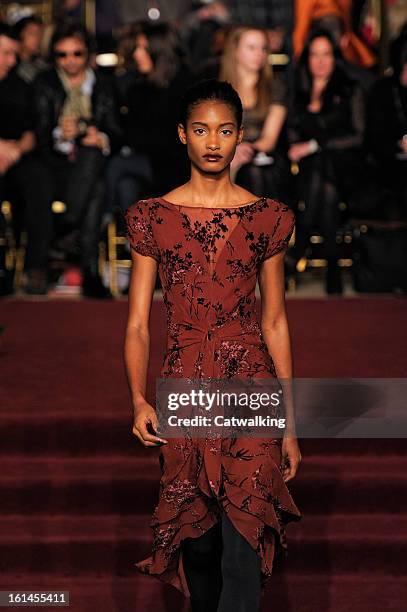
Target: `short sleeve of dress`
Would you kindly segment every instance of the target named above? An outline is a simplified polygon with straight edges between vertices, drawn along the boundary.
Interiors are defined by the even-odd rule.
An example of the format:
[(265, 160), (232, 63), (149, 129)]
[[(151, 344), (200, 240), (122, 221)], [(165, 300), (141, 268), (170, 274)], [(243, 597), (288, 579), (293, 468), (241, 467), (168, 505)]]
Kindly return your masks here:
[(130, 245), (137, 253), (154, 258), (158, 263), (160, 260), (160, 251), (154, 236), (149, 213), (148, 204), (145, 200), (141, 200), (131, 205), (124, 213), (126, 228), (126, 235)]
[(295, 225), (295, 213), (286, 205), (281, 203), (275, 202), (273, 226), (270, 229), (268, 243), (265, 253), (263, 257), (263, 261), (267, 259), (281, 251), (286, 251), (288, 247), (290, 239), (293, 233)]

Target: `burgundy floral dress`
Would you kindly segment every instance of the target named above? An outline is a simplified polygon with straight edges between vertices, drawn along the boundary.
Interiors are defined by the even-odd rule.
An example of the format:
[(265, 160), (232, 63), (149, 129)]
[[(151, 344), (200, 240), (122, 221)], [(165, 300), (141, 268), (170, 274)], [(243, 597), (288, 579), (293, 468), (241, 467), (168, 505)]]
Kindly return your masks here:
[[(260, 263), (287, 247), (294, 225), (294, 213), (281, 202), (264, 197), (245, 205), (233, 208), (213, 208), (178, 205), (159, 197), (138, 201), (126, 211), (127, 234), (131, 247), (141, 254), (157, 260), (167, 316), (167, 343), (160, 377), (191, 378), (276, 378), (274, 365), (263, 338), (255, 307), (255, 289)], [(281, 438), (186, 438), (167, 438), (168, 444), (161, 448), (159, 458), (162, 475), (159, 486), (159, 499), (150, 524), (153, 531), (152, 556), (135, 564), (137, 569), (172, 585), (189, 597), (189, 592), (183, 568), (181, 542), (184, 538), (201, 536), (219, 520), (223, 511), (261, 558), (262, 587), (271, 575), (276, 546), (284, 555), (287, 551), (285, 524), (302, 518), (281, 474)]]

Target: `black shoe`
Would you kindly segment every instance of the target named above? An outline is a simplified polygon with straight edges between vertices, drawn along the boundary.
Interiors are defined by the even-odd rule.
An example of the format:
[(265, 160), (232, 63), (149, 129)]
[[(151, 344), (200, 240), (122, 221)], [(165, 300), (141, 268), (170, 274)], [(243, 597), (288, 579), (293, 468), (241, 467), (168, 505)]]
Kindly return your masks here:
[(82, 289), (82, 296), (97, 299), (113, 299), (113, 295), (111, 293), (109, 289), (104, 286), (98, 274), (84, 272), (83, 276)]
[(44, 269), (32, 269), (27, 271), (27, 280), (26, 284), (24, 288), (25, 293), (29, 295), (45, 295), (48, 293), (47, 278), (47, 271)]

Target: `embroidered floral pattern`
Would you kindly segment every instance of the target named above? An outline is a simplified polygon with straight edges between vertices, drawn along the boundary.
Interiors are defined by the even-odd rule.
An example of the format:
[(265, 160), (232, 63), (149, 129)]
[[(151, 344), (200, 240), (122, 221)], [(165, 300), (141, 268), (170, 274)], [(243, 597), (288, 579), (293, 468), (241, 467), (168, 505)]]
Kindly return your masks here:
[(166, 487), (163, 496), (167, 503), (174, 505), (179, 508), (188, 501), (192, 502), (196, 494), (196, 485), (195, 485), (187, 479), (181, 480), (176, 478), (171, 484)]

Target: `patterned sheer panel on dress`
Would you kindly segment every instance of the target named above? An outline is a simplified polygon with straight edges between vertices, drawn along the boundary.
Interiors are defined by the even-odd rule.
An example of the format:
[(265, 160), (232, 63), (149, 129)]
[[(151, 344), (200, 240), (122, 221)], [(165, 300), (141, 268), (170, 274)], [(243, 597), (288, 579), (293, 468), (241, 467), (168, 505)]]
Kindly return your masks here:
[(231, 238), (233, 233), (239, 222), (239, 217), (235, 214), (228, 213), (234, 209), (219, 209), (200, 207), (195, 208), (190, 206), (186, 207), (179, 205), (180, 210), (184, 216), (189, 226), (190, 235), (199, 239), (199, 237), (206, 237), (202, 243), (208, 265), (208, 269), (211, 275), (214, 273), (218, 261), (222, 253), (225, 248), (229, 249), (229, 255), (232, 255)]

